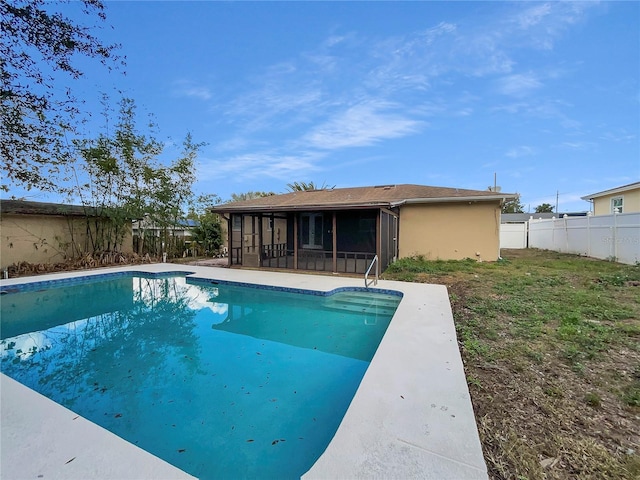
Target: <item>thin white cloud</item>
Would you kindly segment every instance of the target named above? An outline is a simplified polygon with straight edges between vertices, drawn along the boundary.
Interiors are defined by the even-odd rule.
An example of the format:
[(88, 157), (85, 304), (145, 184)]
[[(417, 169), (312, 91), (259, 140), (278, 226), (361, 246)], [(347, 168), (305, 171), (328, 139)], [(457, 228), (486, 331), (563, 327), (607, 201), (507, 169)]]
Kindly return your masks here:
[(192, 87), (185, 89), (182, 93), (187, 96), (194, 97), (204, 100), (208, 100), (212, 98), (212, 95), (209, 89), (205, 87)]
[(507, 151), (505, 155), (511, 158), (518, 158), (526, 156), (530, 156), (535, 153), (533, 148), (529, 146), (518, 146)]
[(213, 95), (210, 89), (207, 87), (188, 80), (180, 80), (175, 82), (173, 91), (175, 95), (180, 96), (197, 98), (198, 99), (207, 101), (213, 98)]
[(303, 138), (303, 142), (314, 148), (329, 150), (350, 147), (368, 146), (385, 139), (390, 139), (414, 134), (423, 126), (423, 122), (409, 118), (398, 113), (392, 112), (393, 105), (381, 102), (370, 102), (353, 106), (335, 116), (326, 122), (316, 127)]
[(303, 152), (299, 155), (281, 154), (270, 152), (258, 152), (241, 154), (221, 159), (200, 159), (198, 180), (206, 180), (222, 178), (233, 178), (237, 180), (253, 180), (268, 177), (283, 180), (300, 177), (319, 170), (318, 164), (322, 154), (311, 152)]
[(531, 104), (527, 102), (513, 102), (515, 103), (500, 104), (494, 105), (496, 106), (491, 107), (490, 111), (499, 113), (502, 112), (512, 114), (516, 114), (531, 108)]
[(271, 130), (275, 127), (280, 128), (307, 121), (310, 115), (316, 115), (317, 108), (323, 101), (322, 92), (314, 79), (308, 79), (308, 73), (292, 62), (282, 62), (271, 67), (263, 74), (252, 79), (252, 86), (242, 94), (231, 100), (223, 113), (230, 123), (238, 124), (245, 131)]
[(221, 152), (237, 151), (246, 149), (254, 146), (255, 142), (252, 143), (249, 138), (236, 135), (227, 138), (223, 141), (215, 144), (214, 147), (216, 151)]
[(633, 133), (629, 133), (628, 131), (622, 131), (618, 132), (604, 132), (600, 137), (601, 139), (609, 141), (619, 143), (617, 142), (623, 143), (635, 141), (638, 137), (638, 135)]
[(524, 10), (517, 9), (511, 17), (506, 19), (504, 29), (513, 35), (519, 45), (528, 45), (535, 48), (549, 50), (553, 49), (556, 40), (571, 26), (583, 20), (586, 16), (587, 11), (598, 6), (599, 2), (595, 1), (585, 2), (560, 2), (554, 1), (541, 4), (534, 3), (526, 4)]
[(467, 107), (463, 108), (461, 108), (456, 111), (453, 112), (453, 116), (462, 117), (464, 117), (472, 115), (474, 111), (473, 108)]
[(498, 87), (500, 92), (505, 95), (519, 97), (523, 97), (542, 87), (542, 83), (531, 72), (526, 74), (515, 74), (504, 77), (498, 80)]
[(524, 11), (516, 16), (516, 21), (522, 29), (528, 29), (539, 24), (547, 17), (551, 14), (551, 4), (545, 3), (546, 4), (536, 5)]
[(493, 112), (503, 112), (511, 114), (524, 114), (537, 118), (552, 119), (560, 126), (568, 130), (578, 130), (583, 124), (579, 121), (571, 118), (563, 112), (563, 109), (572, 106), (560, 101), (545, 99), (538, 100), (520, 101), (513, 103), (497, 105), (489, 109)]
[(591, 142), (579, 142), (575, 141), (575, 142), (566, 141), (561, 144), (561, 148), (562, 147), (574, 150), (585, 150), (591, 148), (594, 144)]
[(330, 48), (343, 43), (348, 37), (348, 35), (331, 35), (323, 42), (323, 46), (327, 48)]
[(604, 184), (610, 186), (605, 186), (602, 190), (613, 188), (618, 187), (616, 186), (624, 185), (629, 183), (638, 181), (638, 177), (630, 176), (614, 176), (610, 177), (606, 177), (600, 180), (604, 180)]
[(505, 42), (504, 35), (500, 32), (489, 30), (482, 30), (475, 32), (469, 32), (457, 38), (450, 55), (446, 60), (457, 71), (477, 77), (483, 77), (511, 73), (516, 63), (510, 56), (508, 46)]

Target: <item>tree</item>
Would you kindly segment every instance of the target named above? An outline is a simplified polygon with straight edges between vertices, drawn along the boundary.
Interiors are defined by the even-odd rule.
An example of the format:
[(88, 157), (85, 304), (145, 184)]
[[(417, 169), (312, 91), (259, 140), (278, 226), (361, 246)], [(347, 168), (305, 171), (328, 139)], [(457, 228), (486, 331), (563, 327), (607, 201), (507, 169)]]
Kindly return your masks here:
[(180, 244), (181, 240), (175, 237), (173, 227), (179, 227), (185, 218), (184, 208), (193, 198), (192, 186), (195, 179), (195, 161), (198, 151), (203, 144), (195, 144), (188, 133), (183, 143), (183, 151), (181, 157), (176, 160), (168, 167), (159, 167), (155, 169), (147, 180), (151, 188), (149, 217), (153, 223), (161, 228), (161, 238), (164, 244), (163, 253), (168, 252), (172, 257), (181, 254), (184, 246)]
[(520, 197), (518, 194), (515, 199), (505, 201), (502, 207), (502, 213), (524, 213), (523, 205), (520, 202)]
[(274, 192), (251, 191), (247, 192), (238, 194), (234, 193), (231, 194), (231, 201), (234, 202), (250, 200), (256, 198), (264, 197), (269, 196), (275, 195)]
[(93, 252), (110, 251), (121, 245), (129, 219), (140, 219), (151, 213), (151, 206), (149, 201), (156, 193), (152, 188), (151, 182), (156, 178), (157, 158), (162, 152), (162, 145), (152, 137), (148, 137), (139, 132), (136, 125), (135, 104), (132, 99), (124, 98), (120, 101), (117, 119), (114, 123), (109, 108), (110, 100), (103, 95), (104, 116), (106, 125), (115, 123), (113, 135), (101, 134), (95, 139), (76, 140), (73, 143), (78, 155), (78, 164), (71, 167), (76, 183), (68, 190), (75, 196), (79, 197), (82, 205), (97, 215), (92, 217), (87, 215), (88, 226), (87, 231), (90, 236)]
[(554, 209), (553, 205), (546, 203), (542, 203), (544, 204), (538, 205), (535, 209), (535, 213), (553, 213)]
[(195, 208), (191, 208), (187, 217), (196, 220), (197, 224), (193, 229), (193, 239), (205, 255), (211, 255), (219, 249), (222, 244), (222, 229), (219, 215), (212, 212), (210, 208), (221, 202), (220, 198), (214, 194), (197, 196)]
[[(104, 45), (86, 26), (77, 24), (59, 12), (52, 12), (51, 2), (44, 0), (1, 0), (0, 5), (0, 78), (0, 154), (3, 177), (10, 182), (22, 185), (28, 189), (34, 186), (46, 190), (57, 190), (57, 177), (66, 164), (73, 161), (72, 150), (66, 140), (66, 135), (75, 131), (76, 119), (80, 112), (78, 100), (74, 98), (70, 88), (64, 88), (56, 81), (58, 72), (62, 72), (65, 78), (77, 79), (84, 74), (72, 62), (81, 56), (97, 59), (109, 69), (121, 63), (121, 59), (113, 54), (119, 45)], [(102, 0), (82, 0), (82, 13), (104, 23), (106, 17)], [(8, 192), (8, 185), (2, 183), (1, 189)]]
[[(185, 216), (184, 210), (193, 198), (192, 185), (195, 180), (195, 159), (202, 144), (195, 143), (189, 133), (185, 138), (181, 156), (167, 165), (160, 162), (159, 157), (163, 151), (163, 145), (151, 136), (145, 135), (137, 129), (134, 101), (125, 97), (120, 103), (120, 108), (116, 122), (111, 122), (109, 109), (105, 113), (105, 121), (109, 124), (116, 123), (113, 134), (102, 134), (91, 140), (79, 140), (74, 143), (79, 154), (78, 164), (73, 168), (77, 182), (74, 189), (82, 204), (96, 216), (87, 215), (87, 231), (91, 237), (93, 253), (114, 250), (121, 245), (129, 220), (139, 220), (140, 240), (138, 252), (181, 254), (179, 241), (173, 234), (173, 227), (179, 227)], [(145, 234), (152, 229), (161, 233), (159, 238)]]
[(320, 186), (316, 185), (313, 181), (307, 183), (302, 181), (297, 183), (297, 181), (292, 183), (287, 184), (289, 192), (308, 191), (331, 189), (335, 188), (335, 186), (329, 187), (325, 182)]

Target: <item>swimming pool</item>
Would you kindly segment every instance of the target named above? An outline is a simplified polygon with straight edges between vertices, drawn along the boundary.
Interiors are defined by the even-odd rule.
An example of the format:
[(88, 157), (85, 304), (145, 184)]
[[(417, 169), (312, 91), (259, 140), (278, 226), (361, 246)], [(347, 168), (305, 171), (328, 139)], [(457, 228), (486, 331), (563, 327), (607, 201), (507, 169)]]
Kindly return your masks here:
[(12, 377), (186, 471), (202, 478), (295, 478), (308, 470), (332, 438), (388, 325), (400, 297), (392, 291), (365, 297), (354, 288), (328, 295), (324, 292), (259, 288), (212, 280), (130, 275), (37, 291), (42, 285), (2, 296), (2, 371)]

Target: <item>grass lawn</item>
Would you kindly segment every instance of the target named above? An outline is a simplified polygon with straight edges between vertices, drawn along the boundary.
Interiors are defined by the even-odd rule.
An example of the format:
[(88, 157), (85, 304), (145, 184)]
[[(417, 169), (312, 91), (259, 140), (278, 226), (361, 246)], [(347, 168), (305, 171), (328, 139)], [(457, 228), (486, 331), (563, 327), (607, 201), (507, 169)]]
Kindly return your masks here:
[(503, 260), (492, 263), (478, 263), (473, 260), (453, 261), (428, 261), (422, 258), (399, 260), (384, 273), (384, 279), (443, 284), (448, 287), (458, 338), (489, 475), (496, 479), (591, 478), (640, 479), (640, 266), (632, 266), (539, 250), (502, 250)]

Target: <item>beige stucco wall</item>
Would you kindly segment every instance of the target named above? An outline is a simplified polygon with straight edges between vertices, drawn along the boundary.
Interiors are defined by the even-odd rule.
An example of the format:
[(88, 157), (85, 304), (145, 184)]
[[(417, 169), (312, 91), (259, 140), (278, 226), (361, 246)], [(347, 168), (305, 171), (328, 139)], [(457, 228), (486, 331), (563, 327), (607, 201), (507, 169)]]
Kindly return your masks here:
[(638, 189), (632, 190), (617, 194), (609, 195), (597, 198), (594, 199), (594, 215), (605, 215), (612, 214), (611, 203), (612, 198), (623, 197), (623, 213), (631, 213), (640, 212), (640, 188)]
[[(86, 234), (86, 225), (85, 220), (80, 218), (49, 215), (23, 215), (3, 214), (0, 218), (0, 264), (3, 269), (10, 265), (24, 261), (32, 264), (43, 263), (56, 263), (72, 257), (79, 252), (86, 252), (91, 250)], [(124, 238), (121, 250), (126, 253), (132, 253), (132, 239), (130, 233)], [(76, 246), (75, 250), (72, 245), (72, 239)]]
[(470, 258), (486, 261), (498, 260), (499, 253), (500, 205), (496, 202), (464, 202), (466, 203), (436, 204), (411, 204), (402, 206), (400, 210), (399, 258), (421, 255), (429, 259), (459, 259)]

